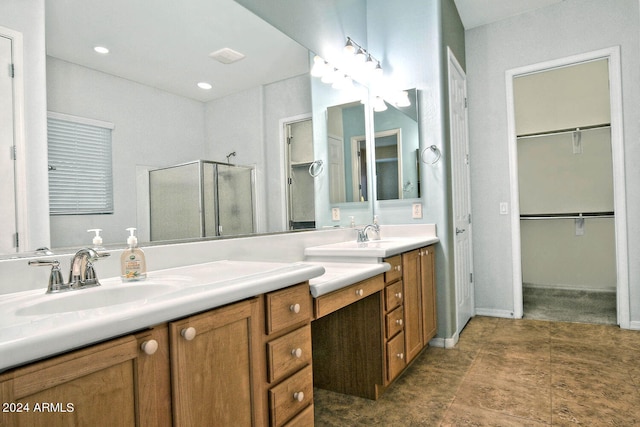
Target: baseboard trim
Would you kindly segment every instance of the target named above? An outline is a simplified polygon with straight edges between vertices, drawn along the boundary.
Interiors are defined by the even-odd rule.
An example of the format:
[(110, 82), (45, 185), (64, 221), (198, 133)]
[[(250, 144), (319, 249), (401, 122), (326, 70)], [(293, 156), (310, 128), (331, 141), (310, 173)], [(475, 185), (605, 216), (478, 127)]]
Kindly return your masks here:
[(495, 309), (484, 309), (475, 307), (475, 314), (481, 316), (495, 317), (506, 318), (515, 318), (514, 313), (510, 311)]
[(634, 330), (640, 330), (640, 321), (631, 321), (629, 325), (629, 329)]
[(429, 346), (436, 347), (448, 349), (454, 348), (459, 340), (459, 336), (457, 332), (456, 332), (453, 337), (449, 338), (442, 338), (436, 337), (429, 341)]

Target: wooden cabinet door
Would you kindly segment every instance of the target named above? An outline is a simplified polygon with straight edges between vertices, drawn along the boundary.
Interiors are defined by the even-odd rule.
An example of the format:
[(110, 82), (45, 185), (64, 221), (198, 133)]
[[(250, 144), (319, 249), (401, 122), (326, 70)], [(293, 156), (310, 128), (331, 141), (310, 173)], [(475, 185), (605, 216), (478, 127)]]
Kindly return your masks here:
[(422, 256), (420, 257), (421, 265), (421, 278), (423, 305), (423, 335), (424, 345), (426, 346), (431, 338), (436, 335), (437, 327), (436, 295), (435, 282), (435, 251), (432, 246), (421, 249)]
[(169, 324), (170, 335), (172, 388), (174, 419), (174, 426), (250, 426), (254, 424), (255, 413), (252, 398), (251, 337), (259, 329), (252, 324), (252, 319), (257, 319), (258, 299), (253, 299), (237, 303)]
[(406, 363), (411, 362), (416, 355), (423, 349), (423, 322), (421, 274), (421, 261), (420, 250), (415, 250), (402, 254), (402, 262), (404, 298), (404, 315), (405, 319), (404, 324), (406, 356)]
[(9, 411), (0, 413), (0, 425), (16, 427), (27, 426), (31, 427), (82, 426), (136, 426), (136, 408), (139, 397), (136, 374), (136, 361), (140, 354), (135, 337), (127, 336), (13, 370), (0, 376), (0, 394), (3, 402), (12, 405)]
[(171, 394), (168, 325), (161, 325), (135, 334), (139, 355), (136, 360), (136, 379), (138, 399), (137, 410), (137, 425), (143, 427), (171, 427), (172, 423)]

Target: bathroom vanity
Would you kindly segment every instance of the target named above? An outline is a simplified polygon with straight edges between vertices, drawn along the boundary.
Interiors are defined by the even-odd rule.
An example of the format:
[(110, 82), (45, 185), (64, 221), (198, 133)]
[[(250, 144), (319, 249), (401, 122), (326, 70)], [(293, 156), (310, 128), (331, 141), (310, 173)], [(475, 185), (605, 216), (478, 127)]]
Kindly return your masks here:
[(387, 387), (399, 376), (436, 334), (436, 319), (434, 265), (434, 246), (427, 246), (383, 259), (390, 269), (384, 273), (318, 297), (314, 301), (314, 320), (312, 324), (314, 385), (320, 388), (377, 400)]
[[(57, 425), (135, 425), (139, 426), (204, 425), (313, 426), (313, 386), (374, 399), (378, 398), (435, 335), (435, 296), (433, 244), (439, 241), (433, 232), (424, 236), (380, 240), (354, 246), (350, 240), (327, 244), (322, 239), (349, 231), (313, 232), (279, 238), (205, 243), (227, 254), (251, 244), (257, 259), (262, 248), (273, 252), (274, 246), (291, 247), (291, 239), (314, 238), (305, 242), (305, 260), (292, 262), (224, 260), (151, 271), (146, 281), (123, 285), (116, 276), (101, 280), (101, 287), (47, 295), (40, 289), (0, 295), (0, 309), (4, 313), (0, 327), (0, 392), (4, 406), (0, 425), (22, 426)], [(153, 259), (163, 258), (159, 247), (154, 255), (152, 246), (147, 252)], [(166, 254), (174, 254), (177, 248), (169, 248)], [(199, 245), (197, 253), (207, 254)]]

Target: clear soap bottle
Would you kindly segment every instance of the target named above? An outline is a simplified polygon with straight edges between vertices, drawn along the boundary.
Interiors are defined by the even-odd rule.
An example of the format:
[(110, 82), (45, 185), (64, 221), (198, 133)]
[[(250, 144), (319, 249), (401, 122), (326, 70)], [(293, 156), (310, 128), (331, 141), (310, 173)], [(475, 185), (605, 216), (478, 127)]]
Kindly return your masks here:
[(127, 228), (130, 234), (127, 240), (128, 248), (124, 250), (121, 256), (121, 278), (123, 282), (127, 282), (144, 280), (147, 274), (146, 265), (145, 253), (137, 246), (138, 242), (135, 234), (136, 228)]

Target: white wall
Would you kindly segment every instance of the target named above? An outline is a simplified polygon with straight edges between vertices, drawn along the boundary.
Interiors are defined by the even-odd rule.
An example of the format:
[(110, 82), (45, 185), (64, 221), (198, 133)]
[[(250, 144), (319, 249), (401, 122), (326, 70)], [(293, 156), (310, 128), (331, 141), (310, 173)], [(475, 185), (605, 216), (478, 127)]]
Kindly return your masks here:
[[(466, 31), (466, 40), (471, 156), (472, 206), (474, 225), (474, 270), (476, 305), (479, 312), (508, 316), (514, 314), (510, 215), (499, 215), (499, 202), (510, 202), (510, 194), (505, 71), (519, 67), (618, 45), (621, 45), (626, 180), (627, 183), (640, 182), (640, 169), (636, 166), (640, 161), (640, 124), (637, 119), (640, 109), (640, 82), (636, 76), (640, 65), (640, 14), (637, 0), (567, 0), (561, 3), (498, 22)], [(640, 322), (640, 243), (638, 239), (629, 238), (629, 265), (631, 317), (632, 322)], [(636, 187), (627, 186), (627, 216), (635, 219), (640, 213), (640, 192)], [(637, 221), (629, 221), (629, 237), (640, 235), (640, 226)]]
[(46, 148), (47, 143), (45, 77), (46, 72), (45, 57), (44, 0), (2, 0), (0, 4), (0, 26), (22, 33), (23, 38), (24, 80), (24, 113), (26, 148), (26, 189), (22, 189), (26, 194), (27, 207), (25, 228), (29, 230), (29, 237), (25, 250), (31, 250), (43, 246), (49, 246), (49, 227), (48, 180), (45, 172), (47, 167)]
[[(51, 247), (62, 247), (77, 246), (82, 242), (91, 243), (91, 235), (85, 231), (92, 228), (103, 228), (104, 243), (125, 243), (127, 234), (124, 228), (136, 226), (137, 197), (148, 197), (136, 194), (136, 165), (161, 167), (204, 158), (204, 104), (199, 102), (51, 57), (47, 57), (47, 110), (114, 123), (112, 142), (114, 199), (114, 215), (76, 215), (51, 217)], [(148, 230), (139, 229), (140, 241), (148, 241)]]
[(282, 120), (307, 116), (311, 116), (312, 109), (311, 100), (311, 80), (309, 74), (304, 74), (297, 77), (266, 85), (264, 89), (265, 108), (264, 115), (264, 160), (266, 164), (265, 184), (266, 188), (264, 202), (267, 217), (266, 232), (282, 231), (286, 214), (285, 171), (283, 138), (281, 125)]
[(287, 215), (283, 209), (285, 196), (281, 179), (284, 167), (280, 142), (279, 124), (282, 119), (311, 113), (311, 96), (309, 75), (305, 74), (282, 81), (255, 88), (207, 103), (205, 107), (205, 139), (207, 159), (226, 162), (226, 155), (235, 151), (237, 156), (229, 158), (231, 163), (256, 166), (256, 178), (257, 232), (283, 231), (283, 215)]

